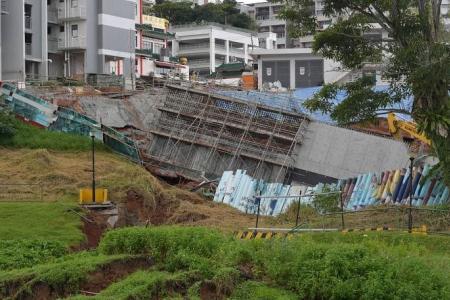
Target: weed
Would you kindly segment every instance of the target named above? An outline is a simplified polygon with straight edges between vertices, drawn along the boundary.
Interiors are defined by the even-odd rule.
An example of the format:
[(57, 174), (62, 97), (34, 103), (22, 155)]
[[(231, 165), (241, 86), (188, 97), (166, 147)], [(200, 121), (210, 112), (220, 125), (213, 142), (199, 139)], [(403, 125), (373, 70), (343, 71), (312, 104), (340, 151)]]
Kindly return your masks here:
[(43, 263), (62, 256), (66, 254), (66, 248), (62, 243), (57, 241), (37, 240), (0, 240), (0, 270), (15, 269), (30, 267), (37, 264)]

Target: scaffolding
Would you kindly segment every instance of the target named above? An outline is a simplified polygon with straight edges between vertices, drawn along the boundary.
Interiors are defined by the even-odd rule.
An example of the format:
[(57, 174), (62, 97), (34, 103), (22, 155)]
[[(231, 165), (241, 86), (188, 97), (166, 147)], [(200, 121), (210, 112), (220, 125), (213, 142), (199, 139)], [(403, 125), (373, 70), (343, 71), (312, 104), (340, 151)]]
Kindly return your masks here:
[(180, 167), (221, 176), (223, 171), (244, 168), (257, 178), (266, 179), (281, 179), (282, 171), (292, 167), (295, 161), (295, 147), (302, 142), (309, 118), (304, 114), (277, 107), (272, 107), (259, 103), (225, 96), (209, 91), (198, 90), (174, 85), (167, 85), (167, 95), (165, 101), (159, 108), (161, 115), (154, 123), (150, 132), (157, 136), (153, 141), (148, 152), (151, 158), (159, 162)]

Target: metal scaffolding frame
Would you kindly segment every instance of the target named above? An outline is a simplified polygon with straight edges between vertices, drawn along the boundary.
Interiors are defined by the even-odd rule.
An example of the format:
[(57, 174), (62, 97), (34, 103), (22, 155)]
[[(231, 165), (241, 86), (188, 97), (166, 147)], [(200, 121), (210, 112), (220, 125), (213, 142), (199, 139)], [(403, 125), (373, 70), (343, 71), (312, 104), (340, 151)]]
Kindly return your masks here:
[[(249, 101), (245, 101), (220, 95), (211, 91), (197, 90), (176, 85), (166, 85), (167, 95), (163, 104), (158, 108), (161, 114), (159, 119), (154, 122), (151, 131), (154, 135), (161, 137), (165, 140), (165, 144), (160, 146), (158, 153), (150, 153), (150, 157), (157, 161), (171, 164), (184, 168), (188, 168), (199, 171), (207, 169), (210, 163), (221, 164), (224, 170), (229, 170), (245, 165), (254, 165), (253, 170), (248, 170), (256, 177), (263, 177), (268, 164), (277, 168), (277, 180), (283, 169), (291, 167), (295, 163), (294, 151), (297, 144), (301, 144), (309, 119), (307, 115), (295, 112), (279, 107), (272, 107)], [(195, 146), (203, 147), (207, 149), (201, 162), (197, 163), (193, 160)], [(187, 146), (181, 150), (181, 144)], [(217, 159), (225, 160), (219, 163)]]

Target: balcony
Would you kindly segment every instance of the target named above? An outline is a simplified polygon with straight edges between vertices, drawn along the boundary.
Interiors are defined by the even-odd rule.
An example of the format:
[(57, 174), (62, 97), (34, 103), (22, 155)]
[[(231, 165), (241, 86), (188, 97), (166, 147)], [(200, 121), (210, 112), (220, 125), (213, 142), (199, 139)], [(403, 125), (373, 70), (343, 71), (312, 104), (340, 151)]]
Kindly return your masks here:
[(179, 50), (180, 53), (189, 53), (196, 52), (194, 53), (203, 52), (209, 53), (210, 45), (209, 41), (208, 43), (191, 44), (187, 45), (180, 45)]
[(135, 27), (138, 30), (142, 31), (143, 35), (143, 36), (157, 39), (166, 40), (172, 40), (175, 38), (175, 34), (167, 32), (166, 33), (163, 29), (155, 28), (148, 24), (136, 24)]
[(48, 38), (48, 52), (52, 53), (56, 53), (58, 50), (58, 39), (56, 38)]
[(256, 15), (256, 20), (266, 20), (270, 19), (270, 15), (268, 14), (264, 14), (262, 15)]
[(79, 7), (66, 9), (63, 7), (59, 7), (58, 10), (58, 19), (60, 20), (64, 20), (68, 21), (69, 20), (73, 20), (86, 19), (86, 7), (81, 6)]
[(48, 12), (48, 22), (50, 23), (57, 24), (58, 22), (58, 10), (56, 9), (49, 9)]
[(32, 28), (32, 20), (31, 16), (25, 16), (25, 29), (27, 29), (31, 30)]
[(3, 15), (7, 15), (8, 13), (7, 7), (6, 0), (1, 0), (1, 14)]
[(83, 49), (86, 49), (86, 38), (84, 37), (79, 37), (75, 38), (72, 38), (68, 40), (66, 40), (62, 39), (58, 40), (58, 49), (61, 50)]
[(204, 59), (196, 59), (188, 60), (189, 67), (195, 69), (200, 69), (209, 68), (210, 66), (210, 60), (206, 58)]
[(25, 53), (27, 56), (31, 56), (32, 54), (32, 44), (30, 43), (26, 43), (25, 46)]

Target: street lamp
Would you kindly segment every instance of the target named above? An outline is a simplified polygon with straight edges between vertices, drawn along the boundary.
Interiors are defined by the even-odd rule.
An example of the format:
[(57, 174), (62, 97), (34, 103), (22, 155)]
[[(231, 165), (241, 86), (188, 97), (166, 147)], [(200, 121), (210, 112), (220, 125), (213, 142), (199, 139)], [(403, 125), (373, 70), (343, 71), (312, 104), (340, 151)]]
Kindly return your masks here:
[(95, 189), (96, 191), (95, 174), (95, 136), (93, 132), (90, 132), (90, 136), (92, 141), (92, 199), (94, 204), (96, 201), (96, 196)]
[(412, 231), (412, 199), (414, 194), (413, 185), (413, 171), (415, 158), (412, 155), (410, 158), (410, 178), (409, 176), (410, 184), (409, 182), (410, 186), (409, 205), (408, 224), (408, 230), (410, 234)]

